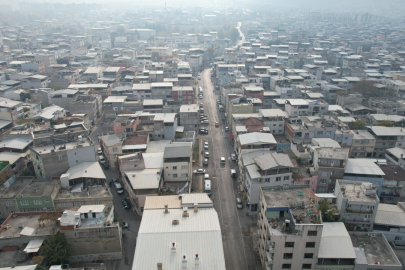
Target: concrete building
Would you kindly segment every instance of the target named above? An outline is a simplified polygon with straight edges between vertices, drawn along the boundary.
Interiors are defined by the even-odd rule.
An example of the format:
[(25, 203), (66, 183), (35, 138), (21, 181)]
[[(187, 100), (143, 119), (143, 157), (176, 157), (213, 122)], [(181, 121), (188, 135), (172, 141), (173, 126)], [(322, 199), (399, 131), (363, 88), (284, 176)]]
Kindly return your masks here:
[(314, 151), (313, 160), (314, 167), (318, 174), (317, 193), (324, 193), (331, 192), (335, 189), (336, 179), (342, 179), (344, 174), (346, 165), (346, 161), (348, 157), (349, 149), (345, 148), (337, 149), (339, 148), (319, 148)]
[(2, 187), (7, 187), (0, 191), (0, 220), (3, 221), (11, 214), (19, 211), (18, 206), (15, 199), (21, 192), (24, 189), (31, 183), (32, 183), (33, 177), (21, 177), (15, 178), (13, 177), (5, 182)]
[(115, 134), (111, 135), (105, 135), (100, 137), (100, 145), (104, 154), (106, 160), (111, 168), (115, 168), (118, 169), (118, 167), (116, 167), (117, 157), (118, 155), (122, 154), (122, 149), (124, 141), (124, 138), (122, 138)]
[(358, 131), (354, 131), (354, 135), (351, 148), (350, 151), (350, 157), (354, 158), (357, 157), (372, 157), (374, 153), (374, 148), (376, 144), (376, 138), (369, 132), (365, 130), (356, 130)]
[(192, 104), (190, 105), (181, 105), (180, 108), (180, 114), (179, 112), (180, 120), (180, 126), (183, 126), (185, 131), (192, 130), (197, 130), (200, 121), (199, 120), (199, 108), (197, 104)]
[(193, 193), (191, 194), (183, 194), (179, 196), (155, 196), (146, 198), (145, 207), (137, 239), (137, 246), (135, 253), (132, 269), (163, 269), (167, 270), (190, 269), (213, 270), (211, 269), (225, 270), (225, 261), (222, 241), (221, 230), (217, 213), (213, 207), (213, 204), (207, 194)]
[(289, 186), (292, 182), (292, 169), (294, 166), (287, 154), (275, 153), (274, 152), (263, 154), (259, 152), (252, 152), (257, 154), (257, 156), (252, 157), (252, 164), (246, 165), (245, 172), (245, 187), (247, 191), (247, 202), (249, 206), (249, 211), (254, 212), (258, 210), (260, 192), (260, 188), (264, 188), (278, 186)]
[(69, 105), (69, 110), (71, 114), (83, 113), (88, 115), (90, 121), (93, 121), (97, 119), (101, 116), (103, 107), (102, 106), (102, 99), (100, 95), (99, 95), (93, 94), (95, 95), (81, 95), (75, 100), (70, 102)]
[(376, 187), (372, 183), (346, 180), (337, 180), (334, 194), (336, 197), (337, 208), (339, 212), (340, 220), (346, 224), (349, 231), (372, 231), (379, 203), (379, 199), (376, 193), (377, 192)]
[(374, 150), (373, 156), (379, 158), (384, 157), (386, 149), (396, 147), (405, 148), (405, 130), (400, 127), (393, 127), (375, 126), (367, 127), (367, 129), (376, 139), (375, 152)]
[(24, 113), (23, 107), (23, 103), (19, 101), (15, 101), (10, 99), (4, 98), (0, 98), (0, 119), (12, 121), (14, 124), (23, 117)]
[(181, 143), (173, 143), (166, 145), (164, 152), (163, 161), (164, 177), (164, 181), (169, 183), (172, 182), (190, 182), (192, 178), (192, 144), (187, 142)]
[(54, 200), (60, 189), (60, 184), (58, 180), (52, 180), (50, 181), (33, 181), (22, 190), (15, 199), (18, 207), (19, 212), (27, 212), (50, 211), (55, 211), (58, 209), (54, 204)]
[(405, 246), (405, 206), (404, 202), (401, 202), (396, 205), (380, 203), (378, 206), (377, 213), (374, 222), (373, 232), (379, 232), (383, 233), (387, 240), (397, 246)]
[(386, 149), (385, 157), (387, 161), (388, 164), (398, 165), (402, 168), (405, 169), (405, 157), (404, 159), (405, 153), (405, 149), (404, 149), (396, 147), (392, 148)]
[(154, 124), (153, 137), (154, 140), (162, 140), (160, 139), (170, 140), (174, 141), (177, 128), (177, 113), (164, 113), (160, 114), (155, 114), (153, 121)]
[(272, 187), (260, 189), (260, 201), (258, 219), (258, 238), (260, 259), (263, 269), (314, 269), (318, 261), (318, 254), (323, 228), (321, 215), (316, 208), (317, 203), (317, 199), (314, 193), (306, 187), (300, 186), (287, 186), (285, 187)]
[(81, 79), (90, 82), (94, 82), (103, 76), (104, 67), (90, 67), (86, 69), (86, 70), (83, 74)]
[(50, 102), (67, 110), (69, 110), (69, 105), (72, 101), (76, 100), (79, 94), (79, 90), (68, 89), (64, 89), (66, 90), (59, 90), (55, 91), (50, 94)]

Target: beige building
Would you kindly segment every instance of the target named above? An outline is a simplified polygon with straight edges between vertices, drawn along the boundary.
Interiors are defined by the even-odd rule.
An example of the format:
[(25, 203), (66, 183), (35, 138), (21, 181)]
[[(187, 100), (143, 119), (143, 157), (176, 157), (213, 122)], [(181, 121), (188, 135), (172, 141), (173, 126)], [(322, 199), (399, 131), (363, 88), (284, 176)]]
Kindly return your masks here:
[(230, 124), (232, 123), (233, 119), (232, 115), (235, 114), (253, 114), (254, 112), (254, 106), (250, 99), (248, 99), (245, 97), (238, 97), (234, 98), (228, 97), (228, 102), (226, 107), (227, 117), (227, 123)]
[(101, 147), (104, 154), (106, 160), (111, 168), (116, 168), (115, 163), (117, 160), (117, 155), (121, 155), (122, 153), (122, 148), (124, 140), (117, 135), (113, 134), (114, 135), (105, 135), (100, 137)]
[(354, 135), (350, 152), (350, 157), (354, 158), (357, 157), (372, 157), (374, 152), (374, 150), (376, 143), (376, 138), (369, 132), (365, 130), (357, 130), (352, 132), (354, 132)]

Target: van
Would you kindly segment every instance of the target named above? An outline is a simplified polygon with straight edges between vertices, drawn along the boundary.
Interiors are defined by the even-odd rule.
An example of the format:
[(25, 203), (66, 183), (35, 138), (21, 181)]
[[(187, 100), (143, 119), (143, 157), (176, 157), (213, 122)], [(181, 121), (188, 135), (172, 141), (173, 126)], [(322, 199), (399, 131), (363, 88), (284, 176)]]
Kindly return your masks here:
[(120, 183), (116, 182), (117, 183), (114, 183), (115, 188), (118, 194), (123, 194), (124, 192), (124, 191)]
[(204, 176), (204, 180), (209, 180), (209, 174), (205, 174)]
[(231, 169), (230, 171), (231, 175), (232, 178), (236, 178), (237, 174), (236, 175), (236, 170), (235, 169)]
[(205, 193), (209, 194), (207, 195), (210, 196), (211, 196), (211, 180), (204, 180), (204, 189)]

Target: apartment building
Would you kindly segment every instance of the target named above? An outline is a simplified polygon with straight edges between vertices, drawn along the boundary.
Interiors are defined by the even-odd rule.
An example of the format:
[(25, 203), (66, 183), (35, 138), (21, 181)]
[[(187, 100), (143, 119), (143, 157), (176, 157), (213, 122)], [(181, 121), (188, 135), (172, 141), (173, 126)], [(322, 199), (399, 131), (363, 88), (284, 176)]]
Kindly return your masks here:
[(405, 244), (405, 202), (400, 202), (396, 204), (389, 204), (379, 203), (378, 207), (374, 222), (373, 232), (378, 232), (383, 233), (387, 240), (397, 246), (404, 246)]
[(179, 103), (182, 104), (192, 104), (194, 101), (194, 90), (192, 86), (179, 86), (177, 87), (173, 87), (172, 92), (172, 97), (174, 101)]
[(151, 83), (151, 94), (154, 99), (160, 99), (164, 100), (171, 99), (172, 97), (173, 83), (171, 82), (158, 82), (154, 83)]
[(22, 190), (15, 199), (18, 207), (18, 212), (26, 212), (49, 211), (56, 211), (58, 207), (54, 204), (54, 200), (59, 192), (61, 186), (59, 180), (50, 180), (42, 181), (34, 180)]
[(366, 129), (376, 138), (375, 151), (373, 152), (373, 156), (380, 158), (384, 157), (386, 149), (396, 147), (401, 148), (405, 148), (405, 129), (398, 127), (371, 126)]
[(386, 159), (388, 164), (398, 165), (402, 168), (405, 169), (405, 149), (404, 149), (396, 147), (392, 148), (386, 149), (385, 156)]
[(15, 101), (10, 99), (4, 98), (0, 98), (0, 119), (12, 121), (14, 123), (15, 123), (20, 119), (23, 117), (24, 113), (23, 107), (23, 103), (19, 101)]
[(251, 164), (245, 164), (245, 185), (247, 192), (247, 199), (249, 207), (249, 211), (253, 212), (257, 211), (259, 202), (260, 190), (261, 187), (288, 186), (292, 184), (292, 169), (294, 166), (287, 154), (270, 152), (272, 153), (252, 152), (258, 155), (251, 157)]
[(316, 207), (318, 203), (315, 194), (308, 188), (304, 186), (286, 186), (284, 187), (269, 187), (260, 189), (260, 201), (258, 219), (258, 231), (259, 253), (263, 269), (292, 269), (296, 270), (307, 269), (315, 269), (318, 261), (318, 255), (323, 228), (321, 214)]
[(153, 137), (154, 140), (161, 140), (161, 139), (174, 141), (177, 128), (177, 114), (175, 113), (166, 113), (162, 114), (155, 114), (153, 121), (154, 124)]
[(122, 149), (124, 142), (124, 138), (121, 137), (115, 134), (111, 135), (105, 135), (100, 137), (100, 145), (104, 154), (104, 156), (109, 165), (109, 167), (119, 169), (116, 167), (117, 157), (118, 155), (122, 154)]
[(164, 181), (168, 183), (185, 182), (190, 182), (192, 178), (192, 143), (184, 142), (178, 143), (173, 143), (166, 145), (164, 152), (163, 159)]
[(354, 133), (352, 144), (350, 151), (350, 157), (354, 158), (357, 157), (372, 157), (374, 153), (374, 149), (376, 144), (376, 139), (371, 133), (366, 130), (355, 130)]
[(69, 89), (65, 89), (63, 90), (59, 90), (55, 91), (50, 94), (50, 102), (54, 104), (67, 110), (69, 110), (69, 106), (70, 102), (74, 101), (78, 98), (79, 94), (79, 90)]
[(179, 112), (180, 120), (180, 126), (183, 126), (185, 131), (192, 130), (197, 130), (199, 124), (199, 108), (197, 104), (193, 104), (189, 105), (181, 105), (180, 108), (180, 114)]
[(285, 121), (288, 117), (288, 115), (286, 112), (279, 109), (260, 109), (258, 114), (262, 119), (264, 126), (268, 127), (271, 133), (275, 135), (285, 134), (284, 133), (285, 125)]
[(319, 148), (314, 151), (313, 159), (314, 169), (318, 172), (318, 176), (317, 193), (324, 193), (331, 192), (335, 189), (336, 179), (342, 179), (344, 175), (346, 165), (346, 161), (348, 157), (349, 153), (349, 149), (345, 148)]
[(340, 220), (345, 223), (349, 231), (372, 231), (375, 218), (380, 200), (377, 195), (377, 191), (376, 186), (369, 182), (345, 180), (337, 180), (334, 193), (336, 197), (336, 204), (339, 212)]

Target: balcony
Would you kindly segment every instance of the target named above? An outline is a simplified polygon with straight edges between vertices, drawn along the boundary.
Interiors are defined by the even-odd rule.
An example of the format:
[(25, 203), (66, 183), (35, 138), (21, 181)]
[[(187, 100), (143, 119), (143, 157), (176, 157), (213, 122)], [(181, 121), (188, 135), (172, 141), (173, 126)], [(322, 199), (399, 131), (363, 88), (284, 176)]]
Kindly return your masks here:
[(398, 193), (394, 192), (387, 192), (383, 191), (382, 193), (381, 191), (381, 197), (400, 197), (399, 191)]
[(351, 213), (366, 214), (373, 214), (373, 211), (371, 210), (353, 210), (349, 208), (346, 207), (346, 211), (347, 213)]

